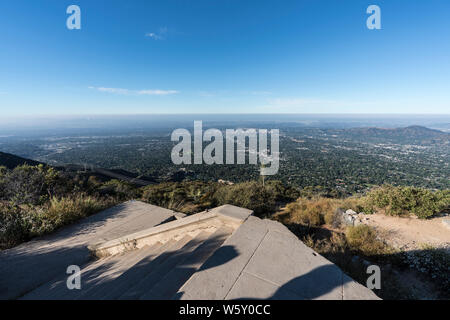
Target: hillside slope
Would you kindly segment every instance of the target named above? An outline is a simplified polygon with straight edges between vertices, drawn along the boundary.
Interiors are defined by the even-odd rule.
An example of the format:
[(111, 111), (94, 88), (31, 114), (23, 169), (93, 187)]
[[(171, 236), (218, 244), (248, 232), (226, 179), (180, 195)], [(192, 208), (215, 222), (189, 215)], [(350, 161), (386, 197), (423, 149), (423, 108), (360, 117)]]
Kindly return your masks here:
[(36, 161), (28, 159), (23, 158), (18, 156), (7, 153), (0, 152), (0, 166), (4, 166), (8, 168), (8, 169), (12, 169), (20, 165), (26, 164), (31, 165), (38, 165), (41, 163)]

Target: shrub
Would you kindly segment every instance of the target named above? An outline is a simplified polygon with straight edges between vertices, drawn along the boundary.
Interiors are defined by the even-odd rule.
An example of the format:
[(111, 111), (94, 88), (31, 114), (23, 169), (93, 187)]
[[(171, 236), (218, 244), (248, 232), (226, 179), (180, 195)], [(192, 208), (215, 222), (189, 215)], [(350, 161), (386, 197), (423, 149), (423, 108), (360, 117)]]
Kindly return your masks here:
[(246, 182), (223, 187), (217, 190), (213, 197), (217, 205), (230, 204), (253, 210), (255, 214), (259, 216), (270, 213), (275, 211), (277, 194), (271, 186), (264, 186), (260, 183), (256, 182)]
[(295, 202), (288, 205), (286, 210), (290, 216), (290, 221), (296, 223), (308, 226), (319, 226), (324, 223), (324, 219), (325, 213), (321, 204), (320, 205), (317, 201), (304, 199), (300, 199)]
[(90, 196), (81, 195), (73, 197), (52, 198), (48, 206), (44, 211), (42, 218), (44, 221), (43, 225), (46, 233), (60, 227), (74, 222), (78, 220), (103, 210), (115, 204), (115, 202), (112, 198), (108, 199), (98, 199)]
[(22, 210), (19, 207), (8, 204), (0, 203), (0, 249), (3, 249), (11, 247), (27, 239), (29, 233), (24, 223)]
[(377, 235), (375, 230), (369, 226), (365, 225), (359, 225), (352, 227), (347, 227), (345, 234), (347, 242), (350, 248), (354, 251), (366, 256), (370, 256), (386, 254), (388, 249), (387, 245), (382, 241), (377, 238)]
[(72, 189), (72, 181), (66, 178), (59, 172), (52, 168), (41, 165), (35, 166), (23, 165), (2, 173), (0, 181), (1, 186), (0, 189), (4, 189), (1, 195), (1, 199), (10, 201), (17, 205), (24, 204), (38, 205), (43, 203), (51, 197), (61, 195)]
[[(118, 200), (123, 201), (133, 199), (140, 197), (139, 189), (137, 189), (132, 185), (130, 183), (114, 179), (104, 183), (97, 187), (100, 194), (105, 195), (116, 197)], [(92, 184), (92, 178), (90, 182)]]
[(335, 227), (339, 226), (342, 217), (340, 213), (348, 209), (358, 210), (360, 206), (360, 199), (355, 197), (346, 199), (335, 199), (320, 197), (309, 198), (305, 197), (301, 197), (294, 202), (287, 205), (284, 213), (283, 214), (284, 218), (289, 220), (289, 223), (296, 223), (311, 227), (317, 227), (325, 224)]
[(189, 214), (203, 210), (214, 205), (215, 200), (213, 196), (220, 184), (215, 183), (195, 182), (177, 182), (175, 183), (169, 182), (156, 185), (147, 186), (142, 189), (142, 200), (149, 203)]
[(275, 200), (278, 202), (288, 202), (296, 200), (300, 195), (300, 193), (298, 189), (291, 186), (286, 186), (283, 182), (276, 180), (270, 180), (265, 182), (265, 187), (267, 191), (273, 193), (275, 196)]
[(226, 204), (230, 204), (246, 208), (254, 211), (256, 215), (263, 215), (275, 212), (277, 202), (292, 200), (296, 193), (295, 189), (283, 186), (279, 181), (268, 181), (265, 186), (258, 182), (245, 182), (232, 185), (226, 185), (213, 182), (196, 182), (175, 182), (165, 183), (144, 187), (142, 193), (142, 200), (149, 203), (190, 214), (214, 207)]
[(44, 235), (64, 226), (114, 205), (116, 202), (114, 198), (96, 198), (91, 196), (81, 195), (76, 196), (59, 198), (54, 197), (47, 204), (40, 206), (15, 205), (8, 203), (0, 203), (0, 249), (6, 249), (28, 240), (36, 236)]
[(448, 210), (450, 207), (450, 199), (449, 190), (434, 192), (433, 191), (421, 188), (409, 187), (395, 187), (389, 185), (377, 188), (369, 192), (364, 199), (364, 211), (367, 213), (372, 213), (378, 210), (384, 210), (386, 214), (398, 216), (409, 214), (413, 214), (422, 219), (428, 218), (442, 211)]

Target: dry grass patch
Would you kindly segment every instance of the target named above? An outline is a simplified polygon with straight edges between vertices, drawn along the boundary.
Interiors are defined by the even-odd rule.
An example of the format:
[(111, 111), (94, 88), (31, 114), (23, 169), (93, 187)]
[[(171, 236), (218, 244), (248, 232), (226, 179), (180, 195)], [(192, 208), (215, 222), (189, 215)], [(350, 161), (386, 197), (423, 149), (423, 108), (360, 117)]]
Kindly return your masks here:
[(318, 227), (326, 224), (330, 226), (335, 226), (339, 225), (341, 217), (339, 215), (339, 209), (344, 210), (351, 209), (357, 211), (361, 209), (361, 198), (355, 197), (344, 199), (336, 199), (317, 197), (311, 199), (302, 197), (287, 205), (283, 211), (275, 215), (275, 219), (285, 224), (301, 224), (310, 227)]
[(374, 229), (366, 225), (360, 225), (352, 227), (352, 226), (346, 228), (345, 236), (348, 244), (351, 250), (355, 251), (367, 257), (381, 255), (392, 254), (394, 251), (386, 244), (378, 238), (377, 233)]

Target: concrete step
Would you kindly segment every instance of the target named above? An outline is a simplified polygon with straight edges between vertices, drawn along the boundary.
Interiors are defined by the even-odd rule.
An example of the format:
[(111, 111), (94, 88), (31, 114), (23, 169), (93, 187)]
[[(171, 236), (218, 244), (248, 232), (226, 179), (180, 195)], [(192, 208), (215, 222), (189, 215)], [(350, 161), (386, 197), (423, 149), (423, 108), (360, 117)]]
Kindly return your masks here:
[(100, 292), (101, 294), (101, 288), (105, 285), (112, 282), (125, 272), (133, 267), (143, 259), (149, 255), (151, 255), (154, 249), (153, 246), (144, 246), (143, 248), (136, 250), (130, 251), (123, 257), (121, 262), (115, 265), (110, 268), (105, 268), (103, 272), (82, 287), (80, 294), (73, 299), (82, 300), (86, 300), (91, 299), (92, 296), (96, 296)]
[(168, 251), (162, 254), (168, 256), (165, 261), (160, 264), (149, 274), (137, 284), (131, 288), (121, 296), (118, 298), (121, 299), (132, 300), (137, 299), (142, 295), (149, 291), (153, 286), (173, 268), (181, 261), (182, 261), (204, 241), (211, 233), (203, 231), (194, 238), (188, 235), (187, 235), (180, 240)]
[(128, 266), (129, 262), (134, 260), (139, 254), (138, 250), (133, 250), (135, 251), (126, 252), (120, 255), (114, 256), (109, 259), (101, 259), (93, 266), (88, 266), (81, 271), (81, 289), (69, 290), (65, 284), (65, 280), (59, 285), (59, 289), (53, 293), (51, 297), (45, 297), (42, 299), (69, 300), (76, 299), (93, 287), (106, 277), (113, 277), (115, 273), (119, 272)]
[(158, 245), (152, 253), (140, 261), (130, 269), (125, 272), (113, 281), (110, 282), (102, 287), (101, 294), (88, 297), (91, 299), (112, 300), (117, 298), (137, 283), (148, 274), (150, 273), (152, 269), (167, 258), (167, 255), (162, 255), (165, 251), (175, 244), (176, 240), (171, 240), (163, 244)]
[(142, 300), (169, 300), (178, 290), (201, 266), (213, 253), (216, 249), (220, 247), (224, 241), (228, 238), (233, 231), (231, 227), (223, 227), (218, 229), (212, 234), (189, 255), (182, 261), (181, 261), (172, 269), (150, 290), (139, 298)]
[(126, 273), (130, 273), (131, 272), (147, 261), (150, 261), (157, 256), (159, 250), (162, 246), (162, 243), (157, 243), (152, 246), (146, 246), (138, 250), (133, 258), (128, 258), (126, 264), (113, 273), (107, 272), (107, 274), (99, 276), (101, 277), (97, 284), (89, 289), (84, 291), (77, 299), (80, 300), (99, 300), (103, 298), (110, 290), (114, 289), (116, 281)]

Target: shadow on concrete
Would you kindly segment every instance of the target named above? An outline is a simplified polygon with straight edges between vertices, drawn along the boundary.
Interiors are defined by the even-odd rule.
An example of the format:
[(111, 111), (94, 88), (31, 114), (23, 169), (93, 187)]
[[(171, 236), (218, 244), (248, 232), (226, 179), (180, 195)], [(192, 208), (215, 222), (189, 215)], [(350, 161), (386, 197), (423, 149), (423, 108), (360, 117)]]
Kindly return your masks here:
[[(81, 272), (81, 290), (67, 290), (66, 282), (68, 275), (62, 272), (58, 272), (59, 276), (56, 280), (54, 277), (22, 298), (27, 299), (46, 299), (65, 300), (78, 299), (83, 300), (100, 299), (104, 300), (113, 299), (170, 299), (187, 280), (198, 270), (197, 266), (203, 264), (214, 252), (218, 252), (224, 258), (211, 264), (206, 268), (211, 268), (219, 264), (228, 262), (239, 255), (235, 247), (227, 246), (220, 247), (227, 238), (222, 236), (211, 236), (205, 240), (193, 239), (177, 250), (169, 249), (159, 254), (145, 253), (144, 248), (96, 261), (92, 264), (87, 264)], [(65, 271), (68, 265), (64, 253), (60, 252), (61, 261), (53, 268)], [(22, 273), (20, 277), (31, 278), (35, 275)], [(125, 270), (121, 275), (119, 270)], [(35, 287), (39, 285), (34, 281)], [(202, 270), (206, 269), (203, 265)]]
[(19, 252), (17, 260), (0, 261), (0, 300), (11, 299), (16, 299), (37, 287), (53, 279), (57, 276), (65, 273), (69, 265), (83, 265), (91, 259), (91, 255), (88, 249), (84, 246), (76, 246), (72, 247), (65, 247), (52, 250), (38, 250), (35, 252)]
[(306, 299), (310, 300), (322, 297), (338, 289), (342, 298), (342, 286), (351, 280), (347, 277), (343, 277), (342, 271), (337, 269), (336, 265), (326, 265), (318, 267), (304, 275), (295, 278), (280, 287), (274, 295), (270, 299), (278, 300), (281, 299)]
[[(215, 252), (219, 252), (226, 253), (226, 259), (219, 262), (219, 264), (228, 262), (238, 256), (238, 252), (231, 246), (226, 246), (220, 247), (225, 240), (224, 237), (215, 236), (204, 240), (193, 239), (178, 250), (169, 250), (155, 256), (148, 256), (138, 262), (118, 277), (113, 279), (107, 279), (94, 289), (91, 289), (82, 294), (78, 299), (124, 299), (128, 300), (135, 299), (171, 299), (181, 287), (198, 269), (197, 265), (201, 265)], [(210, 264), (208, 268), (214, 267), (218, 263)], [(204, 270), (205, 266), (200, 269)]]
[[(73, 265), (83, 266), (92, 260), (91, 253), (87, 247), (90, 242), (102, 239), (111, 232), (115, 234), (121, 232), (129, 233), (137, 230), (119, 230), (123, 226), (127, 226), (135, 215), (139, 218), (142, 214), (127, 203), (123, 203), (83, 219), (72, 225), (64, 227), (51, 234), (40, 237), (12, 248), (0, 251), (0, 299), (14, 299), (19, 298), (39, 286), (64, 275), (68, 266)], [(121, 236), (118, 234), (113, 237)]]
[[(342, 299), (342, 286), (352, 280), (347, 277), (343, 277), (342, 271), (334, 265), (325, 265), (316, 268), (301, 276), (295, 278), (280, 286), (272, 296), (263, 298), (265, 300), (310, 300), (319, 298), (326, 299), (326, 295), (332, 293), (329, 297), (329, 299)], [(238, 298), (237, 300), (249, 300), (262, 299), (260, 298), (252, 297)]]
[[(421, 300), (450, 299), (450, 280), (448, 276), (450, 263), (450, 249), (439, 248), (420, 249), (405, 251), (396, 251), (392, 253), (366, 255), (358, 250), (353, 250), (347, 246), (339, 248), (333, 245), (323, 246), (321, 254), (335, 264), (354, 280), (365, 286), (368, 277), (367, 270), (368, 265), (378, 265), (381, 269), (381, 289), (372, 291), (378, 296), (386, 300), (417, 299)], [(309, 227), (294, 223), (284, 224), (301, 240), (309, 236), (317, 242), (329, 243), (333, 233), (329, 229)]]

